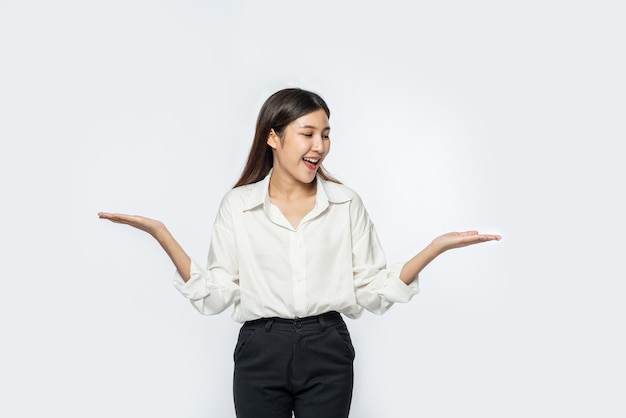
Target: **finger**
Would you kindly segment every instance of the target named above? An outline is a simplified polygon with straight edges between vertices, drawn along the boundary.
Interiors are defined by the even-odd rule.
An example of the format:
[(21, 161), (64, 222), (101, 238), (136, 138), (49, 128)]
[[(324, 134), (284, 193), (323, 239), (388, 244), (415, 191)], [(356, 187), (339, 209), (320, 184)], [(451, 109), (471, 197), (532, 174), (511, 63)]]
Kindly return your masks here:
[(135, 217), (128, 215), (113, 213), (100, 213), (99, 216), (101, 219), (105, 219), (115, 223), (134, 225), (136, 221)]
[(472, 244), (474, 243), (478, 243), (490, 241), (497, 241), (501, 239), (502, 238), (498, 235), (485, 234), (482, 234), (473, 236), (469, 237), (466, 237), (465, 242)]
[(500, 240), (501, 236), (500, 235), (492, 234), (479, 234), (479, 232), (474, 230), (470, 230), (472, 231), (466, 231), (458, 233), (458, 237), (459, 236), (466, 238), (488, 239), (489, 240)]
[(98, 214), (99, 218), (104, 219), (112, 220), (113, 219), (119, 218), (119, 214), (110, 213), (104, 212), (99, 212)]
[(99, 213), (98, 215), (100, 219), (108, 220), (110, 221), (114, 221), (117, 219), (118, 219), (116, 215), (111, 213)]
[(498, 240), (498, 242), (501, 238), (501, 236), (500, 235), (490, 234), (482, 234), (482, 237), (487, 240)]
[(464, 237), (475, 236), (479, 234), (478, 231), (474, 230), (468, 230), (470, 231), (459, 232), (458, 235)]

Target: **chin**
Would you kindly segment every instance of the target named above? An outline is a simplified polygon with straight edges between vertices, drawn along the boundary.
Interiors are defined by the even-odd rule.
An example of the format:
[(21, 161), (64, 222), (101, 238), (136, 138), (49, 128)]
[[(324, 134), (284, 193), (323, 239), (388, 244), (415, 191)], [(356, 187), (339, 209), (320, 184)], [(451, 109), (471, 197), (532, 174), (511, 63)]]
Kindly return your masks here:
[(315, 181), (317, 173), (318, 172), (315, 172), (312, 174), (304, 176), (300, 176), (299, 180), (303, 183), (308, 184), (309, 184)]

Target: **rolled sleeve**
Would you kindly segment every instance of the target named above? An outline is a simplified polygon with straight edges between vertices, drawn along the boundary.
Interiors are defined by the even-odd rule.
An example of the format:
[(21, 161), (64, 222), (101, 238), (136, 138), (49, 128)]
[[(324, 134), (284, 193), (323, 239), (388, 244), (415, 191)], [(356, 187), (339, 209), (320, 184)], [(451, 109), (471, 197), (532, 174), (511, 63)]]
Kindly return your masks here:
[(387, 273), (388, 279), (385, 286), (381, 292), (381, 296), (389, 301), (394, 302), (405, 303), (410, 301), (412, 297), (419, 293), (419, 285), (417, 277), (408, 285), (400, 279), (400, 273), (405, 263), (397, 263), (387, 267)]
[(400, 279), (399, 274), (404, 263), (399, 263), (386, 267), (383, 260), (382, 264), (356, 267), (354, 271), (355, 283), (355, 293), (358, 304), (369, 311), (379, 315), (381, 315), (386, 312), (396, 303), (405, 303), (410, 301), (415, 295), (419, 293), (419, 286), (417, 277), (409, 286)]
[(206, 275), (203, 269), (193, 260), (191, 261), (190, 278), (186, 283), (177, 270), (175, 273), (174, 282), (174, 286), (186, 298), (194, 300), (201, 299), (210, 296), (211, 292), (209, 287), (207, 284)]
[(186, 283), (177, 271), (175, 274), (173, 286), (179, 290), (182, 295), (189, 299), (192, 305), (202, 314), (211, 315), (219, 313), (240, 300), (239, 273), (235, 239), (231, 231), (223, 225), (230, 221), (230, 214), (227, 207), (224, 203), (220, 209), (216, 222), (212, 230), (211, 242), (206, 270), (192, 260), (190, 268), (190, 278)]
[(358, 304), (365, 309), (376, 314), (381, 315), (390, 309), (394, 303), (405, 303), (411, 300), (419, 291), (418, 279), (416, 278), (408, 285), (401, 280), (399, 276), (404, 263), (399, 263), (387, 266), (386, 259), (375, 229), (360, 201), (358, 199), (352, 213), (353, 249), (353, 270), (356, 299)]
[(212, 315), (220, 313), (228, 307), (238, 301), (240, 296), (239, 286), (231, 280), (224, 280), (210, 270), (202, 269), (196, 262), (192, 261), (190, 278), (186, 283), (177, 271), (175, 274), (173, 286), (178, 289), (182, 295), (189, 299), (191, 304), (201, 313), (205, 315)]

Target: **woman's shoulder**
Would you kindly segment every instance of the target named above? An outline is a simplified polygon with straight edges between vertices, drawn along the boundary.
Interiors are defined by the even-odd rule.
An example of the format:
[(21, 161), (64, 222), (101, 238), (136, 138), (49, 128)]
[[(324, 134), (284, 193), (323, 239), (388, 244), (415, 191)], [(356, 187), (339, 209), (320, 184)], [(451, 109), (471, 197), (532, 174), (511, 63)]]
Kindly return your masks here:
[(342, 183), (338, 183), (322, 179), (321, 183), (330, 201), (339, 202), (354, 201), (361, 204), (361, 199), (359, 195), (355, 190), (348, 186)]
[(239, 186), (227, 191), (222, 198), (217, 214), (215, 222), (217, 224), (227, 225), (227, 228), (232, 227), (232, 221), (245, 212), (246, 210), (254, 208), (258, 204), (252, 203), (259, 199), (254, 199), (255, 190), (259, 188), (254, 187), (255, 183), (249, 185)]
[(368, 213), (360, 195), (353, 189), (345, 184), (328, 181), (323, 181), (322, 184), (330, 202), (341, 205), (347, 204), (350, 216), (351, 224), (351, 229), (354, 231), (364, 231), (366, 227), (370, 224)]
[(244, 209), (252, 207), (263, 202), (263, 198), (262, 181), (254, 183), (240, 186), (233, 188), (226, 192), (222, 199), (222, 206), (226, 205), (232, 207)]

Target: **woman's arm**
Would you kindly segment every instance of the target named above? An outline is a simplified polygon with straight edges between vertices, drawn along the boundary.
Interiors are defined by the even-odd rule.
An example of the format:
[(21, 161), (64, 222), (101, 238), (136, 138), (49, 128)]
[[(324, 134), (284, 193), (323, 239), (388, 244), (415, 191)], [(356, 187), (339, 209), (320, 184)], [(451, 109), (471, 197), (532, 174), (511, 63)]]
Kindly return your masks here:
[(98, 213), (99, 218), (108, 220), (115, 223), (125, 224), (146, 232), (153, 236), (165, 251), (172, 261), (181, 276), (185, 282), (189, 280), (190, 274), (191, 259), (174, 238), (164, 224), (160, 221), (136, 215), (130, 215), (102, 212)]
[(442, 235), (436, 238), (425, 248), (404, 264), (400, 273), (400, 279), (407, 284), (410, 284), (425, 267), (438, 256), (444, 252), (451, 249), (458, 248), (489, 241), (500, 240), (502, 236), (487, 234), (480, 234), (476, 231), (466, 231), (464, 232), (453, 232)]

